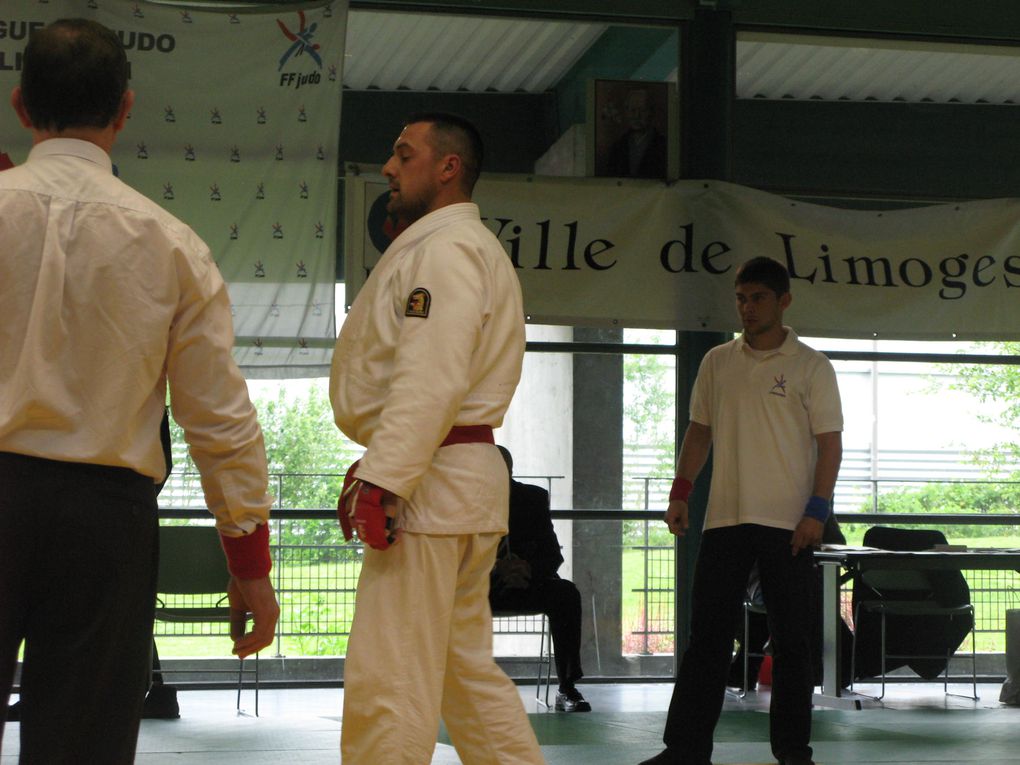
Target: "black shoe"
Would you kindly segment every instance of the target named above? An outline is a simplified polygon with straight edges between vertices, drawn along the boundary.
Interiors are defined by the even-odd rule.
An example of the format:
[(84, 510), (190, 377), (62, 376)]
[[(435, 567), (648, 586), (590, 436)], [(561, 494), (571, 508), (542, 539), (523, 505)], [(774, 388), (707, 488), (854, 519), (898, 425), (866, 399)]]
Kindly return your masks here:
[(816, 765), (810, 757), (804, 756), (791, 756), (780, 758), (779, 765)]
[[(739, 651), (731, 663), (728, 671), (727, 680), (727, 687), (732, 688), (743, 688), (744, 679), (743, 656)], [(756, 686), (762, 659), (756, 655), (748, 658), (748, 690), (754, 690)]]
[[(667, 748), (655, 756), (638, 764), (641, 765), (682, 765), (682, 761), (679, 754), (674, 750)], [(711, 763), (705, 763), (705, 765), (711, 765)]]
[(676, 765), (679, 761), (672, 757), (668, 749), (666, 749), (655, 756), (639, 763), (639, 765)]
[(7, 707), (6, 719), (8, 721), (20, 721), (20, 700), (12, 704)]
[(173, 686), (157, 684), (150, 687), (143, 703), (142, 719), (180, 719), (180, 712), (177, 697), (177, 689)]
[(581, 693), (575, 688), (571, 687), (561, 691), (556, 694), (554, 707), (556, 711), (571, 712), (591, 712), (591, 705), (586, 701)]

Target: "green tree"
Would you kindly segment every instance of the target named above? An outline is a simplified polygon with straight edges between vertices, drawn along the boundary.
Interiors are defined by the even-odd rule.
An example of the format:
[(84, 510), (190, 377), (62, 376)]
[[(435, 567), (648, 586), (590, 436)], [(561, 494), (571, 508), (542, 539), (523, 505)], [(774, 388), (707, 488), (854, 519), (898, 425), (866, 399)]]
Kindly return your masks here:
[[(880, 494), (878, 498), (878, 512), (908, 515), (941, 513), (954, 514), (991, 514), (1005, 512), (1015, 512), (1020, 503), (1020, 488), (1017, 484), (993, 482), (983, 483), (952, 482), (948, 483), (932, 483), (919, 487), (905, 487)], [(968, 538), (987, 536), (1001, 536), (1015, 531), (1015, 527), (1006, 527), (999, 525), (953, 526), (953, 533)], [(931, 528), (931, 521), (918, 524), (896, 524), (905, 528)], [(871, 499), (862, 502), (859, 512), (868, 512), (872, 510)]]
[(281, 387), (275, 398), (260, 398), (255, 403), (266, 444), (266, 451), (270, 474), (282, 476), (271, 490), (278, 494), (277, 505), (286, 509), (318, 509), (335, 507), (343, 473), (362, 450), (343, 436), (335, 425), (328, 396), (322, 387), (313, 385), (303, 397), (293, 395)]
[[(633, 452), (651, 450), (652, 463), (641, 465), (640, 475), (670, 479), (674, 472), (675, 385), (674, 369), (665, 356), (653, 354), (627, 354), (624, 359), (624, 433), (628, 451)], [(660, 523), (649, 524), (644, 521), (626, 521), (623, 525), (624, 540), (637, 544), (643, 544), (646, 531), (650, 534), (649, 544), (671, 544), (671, 539), (665, 526)], [(625, 507), (644, 507), (644, 482), (627, 480), (624, 485), (630, 490), (625, 498)], [(665, 481), (656, 481), (649, 486), (652, 504), (658, 504), (657, 499), (664, 496), (669, 484)]]
[[(1016, 513), (1020, 507), (1020, 448), (1016, 440), (1006, 440), (987, 448), (973, 450), (970, 455), (974, 463), (983, 469), (984, 481), (975, 483), (957, 482), (932, 483), (921, 487), (908, 487), (884, 493), (878, 499), (878, 511), (893, 513)], [(976, 415), (981, 421), (995, 424), (1020, 434), (1020, 365), (947, 364), (940, 367), (953, 382), (947, 384), (933, 381), (935, 388), (944, 385), (950, 389), (968, 394), (984, 405), (990, 413)], [(958, 533), (973, 537), (1001, 535), (1005, 531), (1002, 526), (981, 526), (955, 527)], [(1008, 356), (1020, 356), (1020, 343), (1001, 341), (987, 344), (979, 350), (986, 353), (990, 347)], [(871, 509), (870, 501), (862, 508), (863, 512)]]
[[(996, 404), (998, 408), (992, 415), (978, 415), (982, 421), (996, 424), (1020, 434), (1020, 366), (1007, 364), (999, 365), (953, 364), (945, 367), (957, 380), (948, 387), (970, 394), (983, 404)], [(988, 449), (978, 450), (973, 453), (976, 460), (991, 472), (1010, 472), (1012, 480), (1018, 480), (1017, 464), (1020, 460), (1020, 445), (1016, 439), (999, 443)], [(987, 345), (1007, 356), (1020, 356), (1020, 342), (998, 341)]]
[[(270, 480), (269, 492), (275, 497), (274, 517), (285, 519), (289, 510), (335, 508), (343, 474), (362, 449), (342, 436), (334, 423), (330, 402), (323, 386), (311, 386), (304, 395), (295, 396), (282, 385), (275, 396), (259, 397), (254, 402), (265, 441)], [(317, 546), (330, 546), (344, 543), (336, 522), (293, 518), (281, 525), (281, 542), (286, 545)], [(175, 449), (175, 473), (194, 473), (195, 467), (191, 459), (179, 447)], [(172, 420), (171, 437), (176, 446), (184, 443), (183, 430)]]
[(648, 474), (663, 477), (672, 477), (674, 468), (673, 461), (675, 418), (675, 388), (673, 367), (667, 364), (664, 356), (651, 354), (645, 355), (627, 354), (624, 361), (624, 412), (626, 440), (639, 447), (653, 447), (656, 457)]

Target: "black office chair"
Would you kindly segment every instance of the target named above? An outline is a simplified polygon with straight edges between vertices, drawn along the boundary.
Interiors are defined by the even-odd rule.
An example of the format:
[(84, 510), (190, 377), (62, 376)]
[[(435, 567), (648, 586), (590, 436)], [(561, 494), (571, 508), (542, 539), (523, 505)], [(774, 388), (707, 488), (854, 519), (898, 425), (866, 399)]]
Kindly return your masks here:
[[(882, 569), (880, 560), (862, 567), (854, 583), (853, 599), (855, 628), (851, 658), (851, 691), (855, 680), (880, 676), (882, 684), (881, 694), (876, 699), (884, 698), (888, 671), (907, 665), (922, 678), (931, 679), (943, 675), (945, 693), (949, 696), (948, 687), (949, 660), (967, 635), (971, 634), (972, 695), (966, 697), (976, 699), (976, 651), (973, 638), (974, 612), (967, 583), (960, 571), (938, 571), (919, 569)], [(893, 550), (922, 551), (947, 542), (943, 533), (936, 530), (913, 530), (878, 526), (868, 530), (863, 539), (864, 546)], [(869, 615), (879, 616), (878, 620), (868, 619)]]
[[(161, 526), (159, 532), (160, 551), (157, 589), (158, 593), (155, 616), (157, 620), (178, 623), (229, 622), (230, 610), (227, 601), (226, 589), (230, 576), (217, 530), (210, 526)], [(254, 684), (255, 716), (259, 713), (259, 665), (256, 653), (253, 669), (246, 669), (243, 660), (239, 660), (237, 675), (237, 695), (236, 706), (239, 712), (244, 675), (253, 675)], [(162, 675), (177, 672), (228, 673), (233, 674), (233, 670), (170, 670), (163, 668)], [(211, 596), (196, 604), (197, 597), (182, 597), (172, 598), (168, 596)]]

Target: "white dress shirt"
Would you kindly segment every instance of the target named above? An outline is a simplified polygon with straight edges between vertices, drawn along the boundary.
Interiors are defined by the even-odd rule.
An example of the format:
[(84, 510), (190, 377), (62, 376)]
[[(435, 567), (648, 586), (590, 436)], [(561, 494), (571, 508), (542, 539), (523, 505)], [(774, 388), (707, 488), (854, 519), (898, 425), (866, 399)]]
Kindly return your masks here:
[(232, 358), (233, 331), (227, 290), (205, 244), (191, 229), (113, 176), (110, 157), (99, 147), (86, 141), (58, 138), (37, 143), (25, 164), (0, 173), (0, 299), (5, 315), (0, 327), (0, 450), (62, 461), (126, 467), (160, 481), (166, 472), (158, 433), (169, 381), (174, 417), (183, 428), (201, 477), (206, 500), (221, 532), (231, 537), (246, 533), (267, 519), (270, 506), (263, 439), (244, 380)]

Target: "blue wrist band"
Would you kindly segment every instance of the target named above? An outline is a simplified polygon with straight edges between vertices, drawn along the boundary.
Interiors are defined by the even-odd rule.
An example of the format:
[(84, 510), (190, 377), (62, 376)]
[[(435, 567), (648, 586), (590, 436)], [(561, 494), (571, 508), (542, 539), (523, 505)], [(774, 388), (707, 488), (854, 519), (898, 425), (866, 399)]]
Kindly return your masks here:
[(831, 508), (829, 500), (819, 496), (815, 495), (810, 497), (805, 507), (804, 516), (811, 518), (823, 523), (828, 519)]

